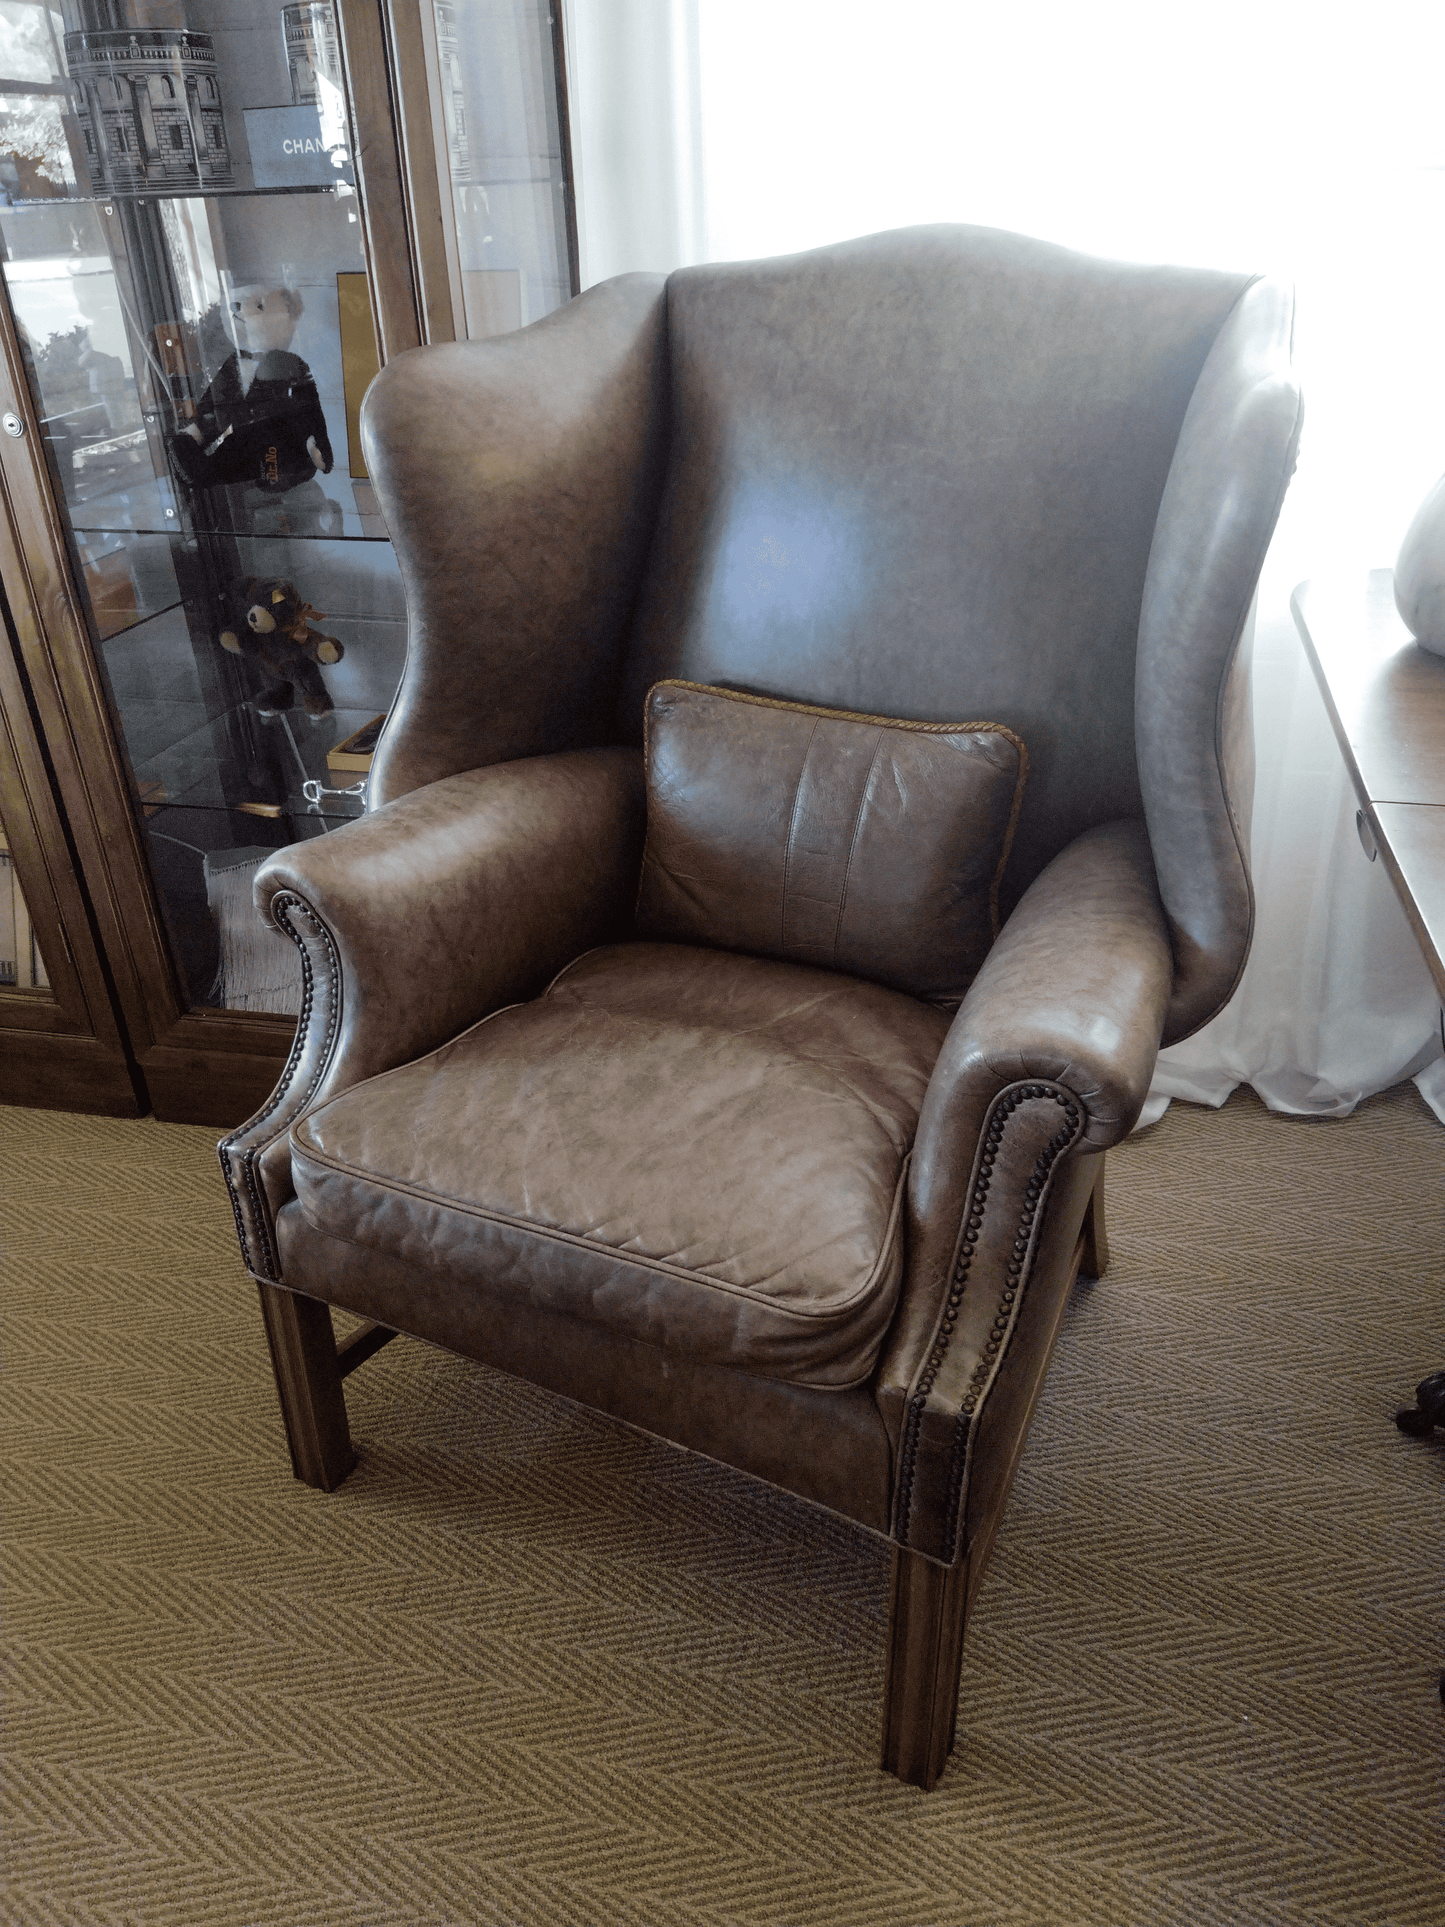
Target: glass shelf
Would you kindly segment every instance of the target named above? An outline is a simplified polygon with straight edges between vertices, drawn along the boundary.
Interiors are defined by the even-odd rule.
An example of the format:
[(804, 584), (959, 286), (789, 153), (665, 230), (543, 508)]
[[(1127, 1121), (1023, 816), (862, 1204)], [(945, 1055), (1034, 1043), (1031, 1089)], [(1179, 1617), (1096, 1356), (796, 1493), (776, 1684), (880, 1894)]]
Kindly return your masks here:
[[(151, 186), (94, 192), (71, 188), (64, 192), (35, 197), (10, 196), (4, 204), (15, 209), (53, 208), (57, 206), (108, 205), (118, 202), (181, 201), (197, 198), (217, 199), (313, 195), (327, 195), (343, 200), (355, 194), (355, 189), (346, 183), (328, 184), (309, 184), (291, 185), (208, 185), (203, 188), (194, 184), (181, 185), (169, 190), (160, 190)], [(4, 96), (4, 84), (0, 80), (0, 97)]]
[(145, 534), (172, 535), (199, 524), (211, 535), (284, 537), (300, 541), (342, 539), (386, 543), (390, 539), (369, 482), (350, 483), (335, 476), (274, 496), (233, 488), (211, 491), (199, 502), (190, 502), (169, 476), (151, 476), (142, 482), (80, 500), (69, 495), (72, 525), (77, 533), (89, 536)]

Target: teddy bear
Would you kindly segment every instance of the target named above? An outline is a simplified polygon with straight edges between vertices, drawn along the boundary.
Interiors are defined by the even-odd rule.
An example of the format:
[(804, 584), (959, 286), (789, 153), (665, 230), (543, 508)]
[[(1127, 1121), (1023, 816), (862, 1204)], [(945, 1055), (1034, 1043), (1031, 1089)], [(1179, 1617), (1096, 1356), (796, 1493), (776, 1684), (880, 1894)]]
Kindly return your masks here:
[(325, 619), (322, 613), (303, 600), (294, 585), (280, 578), (246, 578), (232, 585), (226, 597), (231, 620), (218, 637), (224, 649), (256, 660), (276, 680), (255, 699), (256, 711), (265, 718), (281, 714), (293, 705), (298, 691), (306, 713), (315, 722), (333, 714), (333, 705), (317, 664), (336, 664), (345, 653), (341, 640), (312, 628), (312, 621)]
[(223, 363), (197, 406), (196, 418), (170, 440), (179, 473), (195, 488), (242, 483), (276, 495), (333, 468), (333, 453), (316, 387), (307, 363), (289, 350), (303, 303), (297, 290), (261, 283), (232, 288), (227, 321), (236, 350)]

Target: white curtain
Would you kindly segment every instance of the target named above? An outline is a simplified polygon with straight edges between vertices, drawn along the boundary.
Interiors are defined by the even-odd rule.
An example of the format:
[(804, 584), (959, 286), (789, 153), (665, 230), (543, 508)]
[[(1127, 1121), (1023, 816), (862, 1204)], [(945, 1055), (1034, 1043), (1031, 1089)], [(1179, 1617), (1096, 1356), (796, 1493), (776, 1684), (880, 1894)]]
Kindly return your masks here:
[(1308, 410), (1301, 461), (1261, 583), (1253, 651), (1258, 768), (1252, 858), (1259, 906), (1255, 946), (1240, 991), (1208, 1029), (1162, 1056), (1148, 1117), (1173, 1095), (1216, 1104), (1245, 1080), (1275, 1109), (1342, 1115), (1366, 1094), (1411, 1076), (1445, 1122), (1445, 1044), (1436, 990), (1380, 864), (1367, 861), (1355, 835), (1353, 797), (1287, 605), (1300, 578), (1389, 566), (1416, 505), (1445, 465), (1445, 123), (1438, 92), (1445, 61), (1445, 7), (1393, 0), (1350, 14), (1298, 0), (1219, 0), (1162, 8), (1156, 0), (1037, 0), (1030, 8), (925, 0), (891, 12), (845, 0), (566, 0), (585, 284), (623, 271), (785, 252), (915, 221), (964, 221), (1009, 228), (1112, 257), (1280, 272), (1298, 286), (1297, 352)]

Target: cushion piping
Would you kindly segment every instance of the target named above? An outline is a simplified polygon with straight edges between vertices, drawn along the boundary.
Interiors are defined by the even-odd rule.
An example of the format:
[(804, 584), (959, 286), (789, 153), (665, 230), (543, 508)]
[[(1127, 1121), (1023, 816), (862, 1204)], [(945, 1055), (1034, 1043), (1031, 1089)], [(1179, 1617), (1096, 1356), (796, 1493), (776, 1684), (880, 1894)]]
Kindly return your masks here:
[[(322, 1152), (305, 1140), (308, 1117), (292, 1130), (293, 1151), (298, 1150), (302, 1157), (333, 1171), (381, 1189), (583, 1250), (593, 1255), (635, 1265), (760, 1306), (796, 1322), (828, 1322), (853, 1310), (871, 1294), (888, 1256), (897, 1230), (912, 1154), (911, 1149), (903, 1159), (879, 1250), (864, 1283), (825, 1311), (798, 1310), (770, 1298), (756, 1286), (734, 1285), (688, 1268), (557, 1228), (543, 1225), (376, 1174)], [(334, 1235), (326, 1225), (317, 1222), (300, 1199), (309, 1222), (323, 1235)]]
[[(684, 689), (764, 708), (789, 711), (820, 718), (868, 724), (908, 732), (932, 734), (995, 734), (1012, 743), (1018, 754), (1018, 767), (1009, 817), (1002, 840), (1000, 856), (989, 887), (989, 906), (992, 934), (996, 940), (1001, 930), (998, 902), (1001, 884), (1016, 833), (1029, 766), (1028, 750), (1022, 739), (1006, 725), (983, 720), (938, 723), (843, 710), (759, 695), (725, 686), (699, 683), (680, 678), (665, 678), (650, 686), (644, 701), (643, 734), (644, 767), (651, 768), (651, 695), (655, 689)], [(644, 839), (641, 868), (644, 873), (650, 856), (650, 827)], [(641, 899), (642, 884), (640, 880), (634, 912)]]

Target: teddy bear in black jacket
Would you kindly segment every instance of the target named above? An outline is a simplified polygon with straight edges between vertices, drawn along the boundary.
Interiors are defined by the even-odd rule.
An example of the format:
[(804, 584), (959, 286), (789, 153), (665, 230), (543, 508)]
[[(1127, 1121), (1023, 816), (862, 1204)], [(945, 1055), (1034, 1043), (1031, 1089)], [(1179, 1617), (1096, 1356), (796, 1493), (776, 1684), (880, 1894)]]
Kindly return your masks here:
[(241, 483), (278, 494), (333, 468), (333, 451), (310, 366), (289, 348), (303, 301), (294, 289), (256, 285), (233, 288), (230, 304), (230, 327), (237, 349), (222, 365), (200, 401), (195, 420), (172, 439), (172, 451), (180, 473), (195, 488)]

